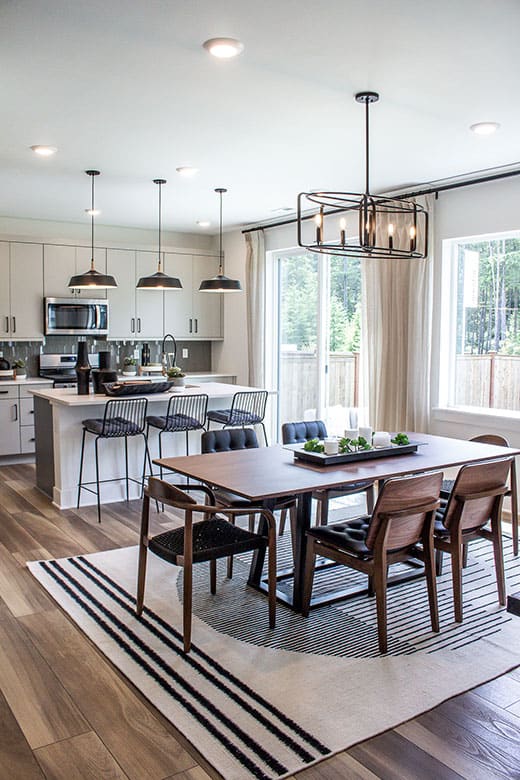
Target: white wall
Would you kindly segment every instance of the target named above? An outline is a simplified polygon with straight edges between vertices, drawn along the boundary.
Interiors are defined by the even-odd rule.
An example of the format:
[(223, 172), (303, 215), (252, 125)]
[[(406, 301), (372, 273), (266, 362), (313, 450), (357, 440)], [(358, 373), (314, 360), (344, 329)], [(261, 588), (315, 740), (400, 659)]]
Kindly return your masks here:
[(225, 273), (228, 277), (240, 280), (244, 293), (224, 294), (224, 341), (212, 343), (212, 370), (224, 373), (237, 374), (237, 384), (248, 385), (247, 310), (247, 295), (245, 275), (246, 247), (244, 235), (239, 230), (223, 234), (223, 247), (225, 258)]

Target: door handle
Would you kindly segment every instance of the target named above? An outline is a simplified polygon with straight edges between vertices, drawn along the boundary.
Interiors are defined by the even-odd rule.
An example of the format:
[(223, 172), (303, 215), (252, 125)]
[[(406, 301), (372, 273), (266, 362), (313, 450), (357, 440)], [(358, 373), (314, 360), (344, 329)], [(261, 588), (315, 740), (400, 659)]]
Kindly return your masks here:
[(131, 318), (131, 332), (134, 333), (135, 331), (135, 318)]
[(14, 315), (12, 318), (12, 330), (14, 334), (16, 331), (16, 318)]
[(15, 403), (13, 409), (14, 407), (14, 410), (15, 416), (13, 421), (18, 421), (18, 405), (19, 404)]
[(139, 316), (137, 319), (137, 330), (140, 334), (141, 330), (141, 319)]

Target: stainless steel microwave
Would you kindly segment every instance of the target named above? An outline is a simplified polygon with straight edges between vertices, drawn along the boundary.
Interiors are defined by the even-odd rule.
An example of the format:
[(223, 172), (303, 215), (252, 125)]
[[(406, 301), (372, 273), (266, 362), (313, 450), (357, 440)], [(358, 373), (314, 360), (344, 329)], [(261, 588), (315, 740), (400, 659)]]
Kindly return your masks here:
[(103, 299), (58, 298), (45, 298), (44, 304), (45, 314), (45, 335), (108, 335), (108, 301)]

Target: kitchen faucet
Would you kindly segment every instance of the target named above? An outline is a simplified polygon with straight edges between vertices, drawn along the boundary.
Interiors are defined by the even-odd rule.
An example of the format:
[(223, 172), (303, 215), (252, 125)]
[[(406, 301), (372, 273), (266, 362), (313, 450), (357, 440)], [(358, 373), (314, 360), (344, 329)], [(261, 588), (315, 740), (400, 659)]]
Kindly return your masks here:
[[(161, 357), (161, 362), (165, 371), (166, 371), (176, 365), (177, 348), (177, 344), (175, 339), (172, 334), (166, 334), (162, 340)], [(173, 352), (166, 352), (166, 341), (168, 338), (173, 344)]]

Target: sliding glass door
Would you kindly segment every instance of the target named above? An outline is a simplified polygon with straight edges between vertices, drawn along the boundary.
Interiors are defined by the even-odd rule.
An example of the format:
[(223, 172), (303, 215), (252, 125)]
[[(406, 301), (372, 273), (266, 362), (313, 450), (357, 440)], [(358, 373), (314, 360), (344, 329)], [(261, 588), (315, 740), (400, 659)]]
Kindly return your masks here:
[(359, 375), (360, 313), (360, 272), (359, 259), (330, 257), (294, 251), (273, 254), (274, 283), (276, 304), (273, 308), (276, 320), (273, 330), (273, 378), (278, 390), (278, 431), (283, 422), (317, 418), (325, 420), (330, 433), (342, 434), (345, 428), (350, 428), (348, 410), (357, 406)]

